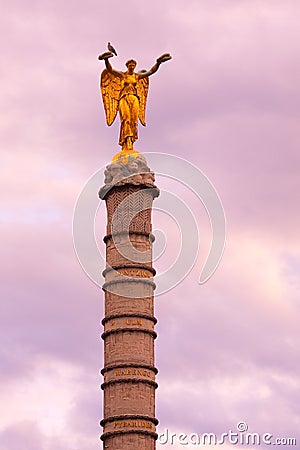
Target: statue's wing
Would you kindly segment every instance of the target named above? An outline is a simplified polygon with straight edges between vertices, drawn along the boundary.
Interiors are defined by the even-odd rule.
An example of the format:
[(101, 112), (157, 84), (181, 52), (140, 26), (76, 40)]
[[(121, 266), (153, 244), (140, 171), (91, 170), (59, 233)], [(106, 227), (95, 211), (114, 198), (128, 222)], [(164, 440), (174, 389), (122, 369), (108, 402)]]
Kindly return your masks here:
[(120, 91), (121, 91), (121, 79), (117, 76), (106, 69), (104, 69), (101, 75), (101, 83), (100, 83), (102, 95), (106, 117), (107, 124), (110, 126), (114, 122), (116, 115), (118, 111)]
[[(137, 94), (139, 98), (139, 117), (140, 121), (143, 126), (146, 126), (145, 115), (147, 98), (149, 86), (149, 77), (145, 77), (138, 80), (137, 85)], [(142, 73), (147, 71), (146, 70), (142, 70), (138, 73)]]

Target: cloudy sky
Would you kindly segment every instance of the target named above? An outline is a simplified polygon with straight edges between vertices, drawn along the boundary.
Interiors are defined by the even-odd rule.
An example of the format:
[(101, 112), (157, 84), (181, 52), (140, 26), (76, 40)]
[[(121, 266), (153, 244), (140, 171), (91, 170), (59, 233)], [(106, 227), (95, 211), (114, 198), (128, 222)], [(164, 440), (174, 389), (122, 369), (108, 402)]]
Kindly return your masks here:
[[(111, 62), (121, 71), (127, 58), (136, 58), (139, 69), (150, 68), (161, 53), (170, 52), (174, 59), (163, 65), (151, 79), (147, 115), (147, 127), (141, 130), (137, 150), (147, 152), (164, 152), (184, 158), (202, 170), (215, 186), (223, 203), (227, 221), (226, 249), (219, 267), (207, 284), (199, 285), (197, 280), (207, 253), (210, 236), (209, 222), (201, 203), (182, 191), (181, 184), (163, 178), (160, 185), (185, 198), (198, 221), (201, 238), (199, 256), (193, 269), (183, 282), (156, 300), (157, 331), (156, 362), (158, 369), (157, 414), (161, 431), (192, 433), (212, 432), (218, 434), (236, 429), (237, 422), (246, 421), (250, 431), (300, 439), (299, 340), (299, 191), (300, 33), (299, 24), (300, 4), (298, 0), (184, 0), (140, 2), (135, 0), (108, 2), (92, 0), (73, 2), (12, 0), (2, 8), (1, 19), (2, 110), (1, 115), (1, 249), (1, 341), (0, 450), (95, 450), (99, 448), (99, 421), (103, 414), (100, 370), (104, 364), (100, 321), (103, 316), (103, 295), (101, 289), (87, 277), (77, 261), (72, 240), (72, 216), (77, 197), (90, 176), (109, 162), (118, 149), (118, 123), (107, 128), (98, 85), (103, 62), (96, 60), (110, 39), (120, 55)], [(170, 261), (178, 241), (172, 227), (165, 229), (162, 213), (154, 212), (154, 227), (165, 233), (167, 241), (165, 256), (155, 264), (159, 272)], [(100, 244), (105, 231), (104, 209), (101, 205), (96, 230)], [(179, 449), (180, 444), (157, 447)]]

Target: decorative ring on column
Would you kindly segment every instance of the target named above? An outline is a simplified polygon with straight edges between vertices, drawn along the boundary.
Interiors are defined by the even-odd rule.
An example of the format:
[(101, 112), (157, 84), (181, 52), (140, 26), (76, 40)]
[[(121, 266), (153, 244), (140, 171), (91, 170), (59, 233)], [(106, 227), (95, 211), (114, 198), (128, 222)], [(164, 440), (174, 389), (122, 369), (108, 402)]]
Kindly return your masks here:
[(100, 438), (103, 441), (109, 438), (117, 435), (128, 434), (140, 434), (147, 435), (152, 437), (156, 440), (158, 439), (158, 435), (157, 433), (145, 430), (139, 430), (132, 429), (128, 430), (115, 430), (117, 431), (103, 433)]
[(138, 378), (132, 379), (134, 378), (118, 378), (120, 379), (112, 380), (108, 381), (101, 384), (101, 389), (104, 390), (106, 386), (107, 386), (120, 383), (142, 383), (150, 385), (156, 389), (158, 388), (158, 384), (154, 381), (145, 379)]
[(143, 328), (119, 328), (112, 330), (108, 330), (102, 333), (101, 337), (103, 340), (108, 336), (111, 334), (114, 334), (122, 332), (142, 332), (148, 334), (150, 334), (155, 339), (157, 338), (157, 334), (155, 331)]
[(152, 273), (154, 277), (156, 274), (156, 270), (152, 267), (145, 265), (139, 264), (141, 265), (135, 264), (133, 265), (115, 265), (111, 267), (104, 269), (102, 273), (103, 277), (105, 277), (107, 273), (108, 273), (112, 271), (127, 270), (135, 269), (140, 270), (138, 269), (146, 270)]
[(128, 314), (115, 314), (107, 316), (104, 318), (103, 318), (101, 322), (103, 326), (110, 320), (118, 318), (122, 318), (129, 317), (146, 319), (154, 322), (154, 324), (157, 324), (157, 318), (153, 316), (145, 314), (134, 313), (130, 313)]
[(156, 284), (152, 281), (148, 279), (140, 278), (134, 278), (126, 277), (126, 279), (112, 280), (108, 282), (104, 283), (102, 287), (103, 291), (108, 290), (109, 287), (113, 285), (124, 283), (132, 283), (130, 282), (137, 283), (142, 283), (150, 285), (154, 289), (156, 288)]
[[(131, 234), (138, 235), (147, 236), (152, 244), (155, 240), (155, 236), (151, 233), (146, 232), (142, 231), (133, 231), (129, 230), (129, 232), (125, 231), (116, 232), (114, 233), (114, 237), (124, 235), (126, 236), (129, 233), (130, 236)], [(113, 239), (112, 234), (110, 233), (103, 237), (104, 244), (105, 242), (106, 244), (108, 240)]]
[(111, 416), (107, 418), (101, 420), (100, 423), (101, 426), (105, 426), (106, 423), (113, 422), (119, 420), (138, 420), (149, 421), (153, 423), (156, 427), (158, 425), (159, 421), (154, 417), (144, 415), (130, 414), (124, 414), (116, 416)]
[(152, 370), (156, 375), (158, 373), (158, 369), (155, 367), (150, 365), (131, 363), (118, 364), (120, 363), (116, 364), (114, 364), (106, 366), (102, 369), (101, 370), (101, 374), (103, 375), (108, 371), (116, 369), (127, 368), (140, 368), (148, 370)]

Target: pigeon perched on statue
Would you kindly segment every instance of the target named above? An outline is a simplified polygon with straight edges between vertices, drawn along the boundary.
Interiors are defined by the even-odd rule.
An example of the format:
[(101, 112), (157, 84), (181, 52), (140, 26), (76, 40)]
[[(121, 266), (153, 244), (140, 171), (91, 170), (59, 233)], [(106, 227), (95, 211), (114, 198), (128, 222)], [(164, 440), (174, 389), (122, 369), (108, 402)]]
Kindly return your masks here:
[(108, 42), (107, 49), (111, 52), (116, 56), (117, 56), (117, 53), (115, 49), (110, 43), (111, 42)]

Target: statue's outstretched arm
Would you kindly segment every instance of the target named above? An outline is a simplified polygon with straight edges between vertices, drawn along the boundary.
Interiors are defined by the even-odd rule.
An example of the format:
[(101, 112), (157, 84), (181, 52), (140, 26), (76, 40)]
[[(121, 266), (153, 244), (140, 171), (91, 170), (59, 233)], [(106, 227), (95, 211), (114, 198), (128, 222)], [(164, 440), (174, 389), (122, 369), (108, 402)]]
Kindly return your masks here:
[(107, 71), (119, 77), (122, 77), (122, 72), (120, 72), (114, 69), (113, 68), (108, 59), (114, 56), (112, 52), (106, 52), (98, 56), (99, 61), (100, 60), (104, 60)]
[(172, 56), (168, 53), (166, 53), (162, 55), (156, 60), (156, 62), (152, 68), (148, 71), (142, 72), (144, 73), (139, 73), (139, 79), (145, 78), (148, 77), (156, 72), (158, 72), (157, 71), (162, 63), (172, 59)]

